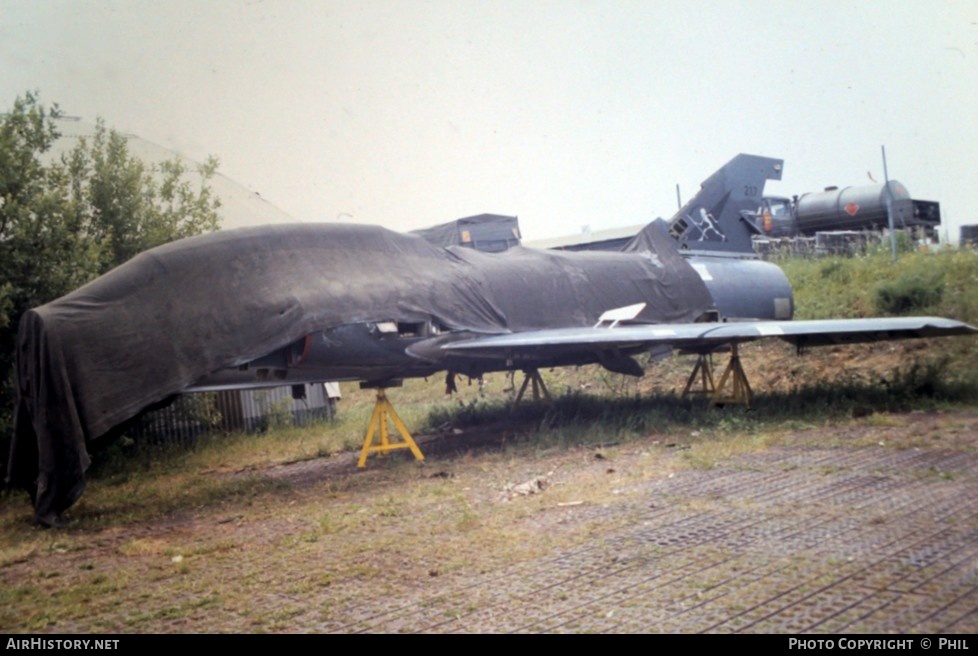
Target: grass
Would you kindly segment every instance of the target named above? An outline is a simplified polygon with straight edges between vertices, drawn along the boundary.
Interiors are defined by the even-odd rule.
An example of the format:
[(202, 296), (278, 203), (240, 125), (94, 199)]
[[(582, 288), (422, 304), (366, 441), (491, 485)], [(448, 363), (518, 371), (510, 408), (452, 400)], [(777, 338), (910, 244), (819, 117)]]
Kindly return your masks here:
[[(452, 476), (431, 476), (431, 469), (401, 457), (376, 463), (339, 490), (326, 480), (302, 489), (260, 486), (253, 495), (235, 487), (198, 493), (212, 500), (180, 496), (156, 510), (165, 516), (190, 514), (205, 528), (191, 537), (184, 523), (154, 523), (151, 532), (140, 531), (136, 515), (104, 522), (87, 513), (65, 531), (28, 531), (32, 545), (15, 558), (33, 560), (33, 576), (6, 579), (0, 597), (0, 628), (34, 631), (179, 631), (183, 627), (215, 626), (218, 630), (291, 631), (314, 622), (348, 621), (351, 599), (399, 598), (407, 589), (437, 590), (441, 581), (541, 557), (565, 548), (576, 525), (563, 523), (564, 513), (587, 507), (615, 504), (641, 486), (685, 468), (711, 469), (733, 457), (780, 442), (784, 424), (758, 410), (708, 409), (703, 402), (688, 403), (666, 395), (649, 401), (628, 396), (595, 398), (573, 391), (559, 396), (553, 406), (524, 407), (518, 411), (519, 439), (483, 452), (444, 459), (436, 466)], [(125, 488), (127, 497), (170, 487), (191, 486), (215, 466), (217, 441), (191, 449), (131, 455), (147, 459), (141, 475), (129, 481), (107, 461), (88, 492), (102, 504), (101, 489), (140, 483), (147, 488)], [(321, 437), (299, 433), (293, 442), (270, 433), (259, 457), (251, 453), (252, 436), (228, 436), (224, 444), (242, 455), (218, 457), (219, 467), (234, 471), (261, 461), (287, 461), (304, 457)], [(481, 400), (470, 399), (454, 413), (442, 408), (428, 418), (432, 424), (449, 421), (464, 429), (509, 420), (501, 397)], [(549, 474), (552, 484), (544, 494), (502, 500), (503, 485)], [(696, 512), (708, 512), (727, 501), (708, 497), (665, 500)], [(630, 522), (627, 515), (596, 517), (594, 530), (607, 532), (609, 522)], [(347, 393), (342, 403), (370, 405), (371, 396)], [(816, 425), (829, 420), (813, 412), (791, 420)], [(417, 387), (405, 388), (405, 396), (437, 392), (418, 380)], [(230, 511), (242, 517), (229, 525), (215, 522)], [(103, 542), (116, 554), (112, 567), (106, 567)], [(172, 478), (189, 466), (189, 479)], [(139, 513), (152, 520), (151, 503)], [(703, 579), (702, 589), (712, 589), (713, 582)], [(579, 371), (582, 382), (594, 372)], [(474, 609), (459, 605), (460, 616)], [(838, 421), (851, 421), (840, 410)], [(246, 527), (269, 529), (257, 534)]]
[(978, 250), (967, 248), (958, 249), (938, 248), (934, 250), (903, 253), (895, 263), (886, 249), (877, 249), (864, 256), (811, 259), (785, 258), (778, 261), (794, 287), (797, 319), (816, 319), (842, 317), (865, 317), (898, 314), (936, 314), (976, 324), (978, 318)]
[[(555, 398), (552, 403), (522, 404), (513, 410), (503, 375), (490, 376), (481, 396), (476, 386), (460, 385), (461, 398), (443, 399), (440, 380), (412, 381), (388, 393), (402, 417), (418, 434), (448, 428), (465, 431), (483, 427), (504, 433), (503, 452), (519, 458), (579, 447), (593, 448), (623, 444), (655, 433), (691, 447), (685, 464), (702, 468), (745, 449), (762, 448), (781, 430), (849, 420), (863, 409), (870, 409), (868, 421), (879, 426), (895, 421), (887, 413), (934, 409), (973, 402), (978, 388), (974, 376), (957, 376), (948, 358), (931, 357), (869, 379), (830, 378), (787, 390), (758, 393), (751, 413), (735, 407), (715, 408), (700, 399), (683, 399), (673, 392), (636, 393), (638, 389), (601, 383), (604, 372), (595, 367), (567, 368), (546, 373)], [(137, 448), (116, 445), (95, 457), (88, 489), (72, 513), (78, 531), (123, 525), (204, 507), (245, 506), (259, 498), (286, 498), (290, 485), (266, 477), (248, 476), (269, 466), (318, 458), (358, 449), (372, 408), (373, 392), (350, 388), (345, 390), (338, 421), (302, 427), (288, 427), (262, 434), (212, 435), (190, 447), (141, 445)], [(7, 494), (0, 505), (0, 527), (5, 537), (26, 524), (25, 505)], [(31, 541), (0, 539), (0, 565), (22, 558), (36, 548)], [(404, 459), (371, 459), (371, 468), (395, 466)], [(673, 363), (679, 379), (691, 361)], [(333, 496), (342, 492), (341, 486), (326, 491)], [(704, 445), (710, 445), (714, 452), (703, 455)]]
[[(367, 583), (393, 589), (542, 556), (562, 546), (570, 529), (560, 520), (569, 509), (614, 505), (643, 485), (684, 469), (712, 470), (737, 457), (787, 442), (826, 446), (819, 429), (830, 424), (854, 427), (848, 445), (876, 445), (878, 438), (860, 437), (860, 430), (898, 431), (908, 427), (907, 411), (974, 408), (978, 395), (978, 339), (923, 341), (921, 349), (901, 349), (895, 359), (886, 347), (846, 347), (799, 359), (778, 344), (746, 346), (741, 352), (757, 394), (753, 409), (712, 407), (703, 399), (681, 399), (678, 394), (693, 363), (687, 356), (655, 363), (650, 378), (639, 381), (610, 374), (596, 367), (566, 368), (543, 372), (555, 401), (511, 408), (506, 375), (488, 375), (483, 387), (461, 380), (457, 397), (444, 397), (444, 379), (410, 380), (387, 395), (415, 434), (461, 430), (459, 453), (430, 457), (423, 466), (406, 457), (371, 458), (366, 473), (332, 476), (300, 486), (264, 475), (269, 466), (335, 456), (359, 449), (375, 394), (344, 383), (338, 421), (252, 434), (211, 435), (190, 446), (114, 445), (96, 456), (86, 493), (70, 514), (74, 522), (58, 532), (32, 529), (29, 503), (20, 493), (0, 496), (0, 578), (0, 625), (0, 629), (69, 630), (87, 616), (81, 627), (103, 631), (173, 630), (171, 623), (229, 609), (238, 616), (240, 630), (284, 630), (298, 622), (300, 609), (288, 603), (261, 617), (251, 597), (273, 590), (301, 596), (312, 590), (327, 590), (336, 603), (312, 610), (324, 621), (344, 610), (343, 598)], [(786, 267), (796, 286), (799, 308), (809, 300), (812, 284), (833, 301), (799, 313), (801, 318), (838, 315), (839, 302), (859, 314), (875, 314), (873, 293), (881, 276), (930, 267), (940, 271), (941, 296), (928, 311), (977, 322), (978, 255), (967, 252), (905, 255), (898, 269), (873, 257), (799, 262)], [(948, 419), (917, 440), (946, 448), (967, 438), (968, 426)], [(508, 498), (505, 488), (541, 476), (551, 483), (544, 494)], [(194, 535), (164, 527), (185, 521), (202, 522), (208, 529)], [(469, 435), (496, 436), (483, 447), (468, 446)], [(855, 357), (882, 362), (856, 370)], [(108, 569), (102, 556), (106, 550), (117, 559)], [(263, 528), (259, 535), (246, 533), (249, 526)]]

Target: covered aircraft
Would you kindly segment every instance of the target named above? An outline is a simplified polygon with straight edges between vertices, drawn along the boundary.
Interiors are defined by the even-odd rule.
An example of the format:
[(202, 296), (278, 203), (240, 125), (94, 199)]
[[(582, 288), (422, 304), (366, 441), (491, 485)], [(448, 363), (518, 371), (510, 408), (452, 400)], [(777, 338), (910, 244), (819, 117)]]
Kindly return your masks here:
[(703, 354), (732, 348), (732, 380), (747, 385), (735, 353), (737, 343), (775, 336), (800, 346), (973, 333), (972, 326), (935, 317), (793, 322), (792, 290), (780, 268), (753, 257), (743, 212), (755, 210), (766, 180), (780, 178), (781, 160), (740, 154), (709, 178), (670, 225), (658, 220), (645, 229), (621, 252), (542, 251), (518, 247), (496, 254), (460, 247), (439, 247), (421, 237), (364, 225), (304, 224), (253, 227), (194, 237), (152, 249), (68, 295), (24, 314), (18, 334), (18, 401), (7, 478), (32, 492), (37, 522), (50, 524), (82, 494), (91, 444), (119, 434), (134, 417), (181, 392), (267, 386), (326, 380), (359, 380), (378, 389), (378, 410), (387, 403), (382, 391), (403, 379), (447, 371), (477, 376), (486, 372), (597, 363), (614, 372), (642, 375), (636, 354), (679, 348)]

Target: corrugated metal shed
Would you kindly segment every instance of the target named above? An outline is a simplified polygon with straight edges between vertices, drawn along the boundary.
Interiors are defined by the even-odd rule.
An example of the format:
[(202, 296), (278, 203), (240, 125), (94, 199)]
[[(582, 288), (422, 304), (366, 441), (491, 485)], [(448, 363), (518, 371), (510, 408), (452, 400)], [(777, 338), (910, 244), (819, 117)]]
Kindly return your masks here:
[(307, 384), (255, 390), (229, 390), (213, 393), (184, 394), (168, 407), (143, 414), (127, 432), (132, 438), (153, 443), (191, 443), (201, 436), (211, 432), (261, 432), (278, 425), (306, 425), (313, 422), (334, 419), (336, 412), (336, 402), (340, 397), (339, 384), (333, 382)]

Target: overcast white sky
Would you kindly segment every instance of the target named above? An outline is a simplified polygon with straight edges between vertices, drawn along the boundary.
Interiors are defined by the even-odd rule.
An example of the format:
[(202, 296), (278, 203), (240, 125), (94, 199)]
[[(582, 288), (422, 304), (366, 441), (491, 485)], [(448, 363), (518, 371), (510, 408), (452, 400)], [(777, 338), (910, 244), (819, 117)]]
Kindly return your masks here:
[(0, 111), (29, 89), (88, 121), (102, 116), (109, 125), (201, 160), (212, 153), (221, 160), (221, 171), (301, 220), (344, 220), (411, 229), (483, 212), (519, 215), (525, 238), (541, 238), (637, 223), (675, 212), (677, 182), (685, 200), (713, 170), (741, 151), (786, 159), (784, 177), (765, 191), (788, 196), (836, 185), (869, 184), (868, 171), (882, 182), (881, 144), (887, 149), (890, 176), (903, 182), (914, 197), (939, 201), (954, 241), (960, 224), (978, 223), (978, 2), (923, 0), (867, 2), (608, 0), (279, 0), (121, 0), (0, 0)]

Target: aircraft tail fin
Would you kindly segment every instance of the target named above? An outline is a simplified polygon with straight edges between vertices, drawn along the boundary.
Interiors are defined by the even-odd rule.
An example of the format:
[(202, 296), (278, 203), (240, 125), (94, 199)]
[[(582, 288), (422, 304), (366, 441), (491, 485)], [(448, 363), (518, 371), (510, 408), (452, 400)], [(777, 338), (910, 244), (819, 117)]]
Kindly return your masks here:
[(754, 253), (750, 237), (754, 232), (749, 218), (760, 208), (766, 180), (781, 180), (784, 160), (745, 154), (739, 154), (705, 180), (697, 194), (678, 211), (667, 224), (669, 232), (679, 243), (680, 249), (694, 251), (710, 251), (734, 253)]

